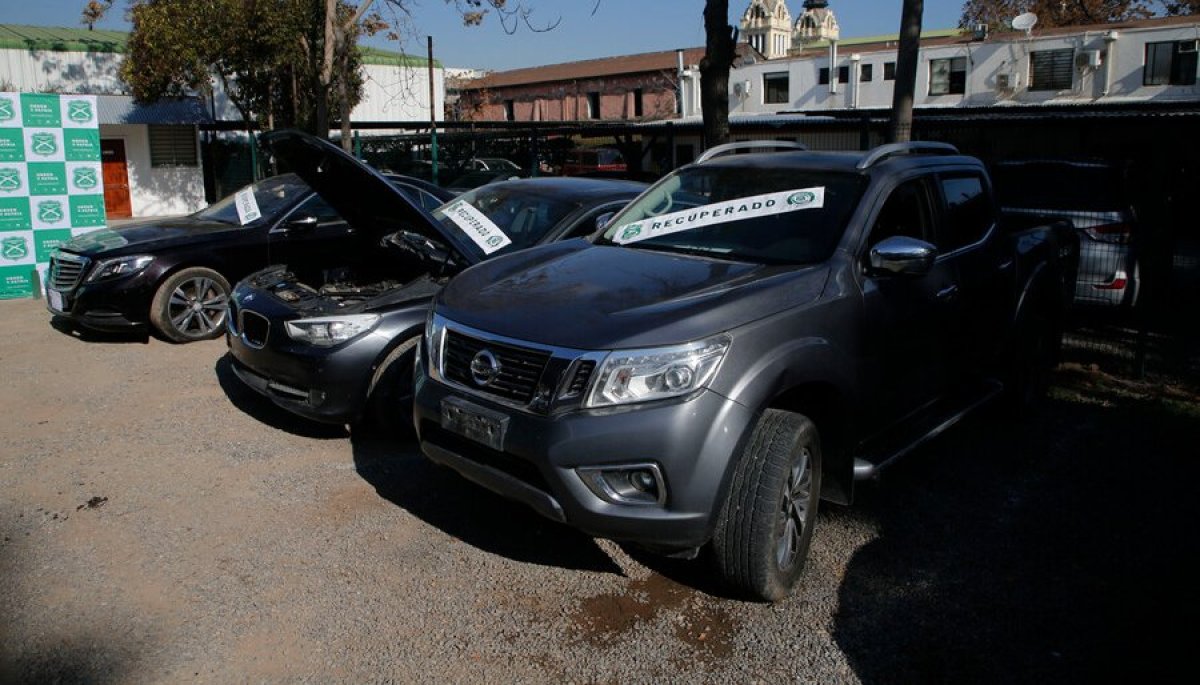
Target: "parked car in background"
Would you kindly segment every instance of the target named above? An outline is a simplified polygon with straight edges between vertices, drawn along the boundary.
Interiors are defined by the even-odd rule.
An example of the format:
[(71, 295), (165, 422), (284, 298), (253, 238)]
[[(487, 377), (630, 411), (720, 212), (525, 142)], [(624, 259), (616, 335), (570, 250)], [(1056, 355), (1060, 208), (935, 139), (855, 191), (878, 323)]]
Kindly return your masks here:
[(321, 422), (348, 423), (366, 418), (411, 426), (411, 374), (416, 346), (425, 325), (432, 296), (460, 269), (534, 245), (594, 234), (598, 218), (616, 212), (647, 186), (630, 182), (557, 178), (527, 179), (490, 184), (468, 192), (429, 214), (381, 179), (378, 174), (324, 141), (295, 132), (266, 135), (265, 142), (360, 230), (369, 251), (355, 268), (342, 270), (314, 268), (313, 264), (280, 264), (251, 275), (234, 287), (228, 327), (228, 344), (235, 374), (245, 383), (292, 413)]
[(1137, 244), (1143, 230), (1137, 219), (1124, 166), (1106, 161), (1079, 161), (1052, 159), (1005, 160), (993, 165), (992, 172), (1002, 213), (1009, 218), (1027, 217), (1034, 221), (1045, 219), (1062, 219), (1071, 221), (1080, 234), (1080, 262), (1075, 294), (1075, 304), (1131, 307), (1136, 304), (1141, 283)]
[(456, 178), (446, 185), (446, 189), (451, 192), (457, 194), (491, 183), (520, 179), (529, 175), (521, 170), (493, 169), (491, 170), (483, 170), (471, 171)]
[[(164, 337), (178, 343), (217, 337), (223, 334), (230, 283), (265, 265), (281, 261), (296, 263), (317, 262), (331, 267), (355, 257), (363, 237), (295, 174), (286, 174), (259, 181), (191, 216), (152, 220), (83, 234), (62, 245), (51, 257), (46, 287), (46, 302), (51, 313), (88, 328), (103, 330), (127, 330), (150, 325)], [(388, 183), (424, 206), (435, 206), (453, 195), (443, 190), (416, 180), (393, 175)]]
[(507, 159), (491, 157), (478, 157), (469, 159), (463, 168), (475, 171), (501, 171), (522, 172), (523, 170), (519, 165)]
[(620, 151), (612, 148), (580, 148), (569, 151), (561, 170), (562, 175), (567, 176), (579, 175), (594, 172), (623, 172), (627, 170), (627, 165)]
[(850, 504), (856, 480), (869, 478), (1003, 391), (1019, 407), (1044, 392), (1061, 338), (1062, 312), (1071, 296), (1077, 239), (1067, 222), (1008, 230), (998, 219), (987, 173), (979, 161), (937, 142), (887, 145), (868, 152), (742, 154), (768, 141), (753, 141), (709, 150), (698, 162), (671, 173), (618, 213), (594, 239), (545, 245), (478, 264), (457, 275), (437, 296), (415, 367), (414, 418), (423, 454), (483, 486), (592, 535), (640, 544), (653, 551), (692, 557), (710, 543), (719, 574), (736, 590), (756, 599), (778, 600), (790, 593), (803, 567), (822, 498)]

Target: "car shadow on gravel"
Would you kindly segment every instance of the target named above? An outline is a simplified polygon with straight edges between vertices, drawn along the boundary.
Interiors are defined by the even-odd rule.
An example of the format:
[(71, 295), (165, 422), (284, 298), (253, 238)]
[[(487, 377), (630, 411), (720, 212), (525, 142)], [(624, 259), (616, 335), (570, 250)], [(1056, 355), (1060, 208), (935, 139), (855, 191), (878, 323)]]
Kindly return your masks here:
[(838, 515), (860, 517), (878, 527), (880, 536), (857, 551), (846, 568), (834, 622), (834, 637), (862, 683), (1177, 682), (1184, 674), (1200, 606), (1190, 560), (1198, 553), (1194, 526), (1200, 515), (1194, 488), (1200, 473), (1195, 455), (1200, 436), (1198, 418), (1167, 405), (1058, 394), (1041, 415), (1020, 424), (993, 417), (969, 420), (888, 472), (880, 486), (865, 488), (861, 500)]
[(382, 497), (449, 535), (486, 552), (522, 562), (568, 569), (621, 574), (621, 569), (591, 538), (572, 529), (544, 518), (522, 504), (505, 499), (472, 483), (450, 469), (434, 464), (420, 454), (418, 446), (411, 437), (401, 439), (384, 431), (357, 429), (351, 435), (354, 462), (358, 473)]
[(306, 420), (279, 407), (244, 384), (235, 374), (228, 353), (217, 359), (214, 369), (219, 385), (236, 408), (261, 423), (294, 435), (316, 439), (345, 439), (348, 435), (347, 429), (343, 425), (324, 424)]
[(148, 344), (152, 337), (146, 328), (136, 328), (125, 331), (98, 331), (82, 327), (62, 316), (53, 316), (50, 321), (51, 327), (69, 337), (88, 343), (103, 343), (114, 344), (131, 343)]

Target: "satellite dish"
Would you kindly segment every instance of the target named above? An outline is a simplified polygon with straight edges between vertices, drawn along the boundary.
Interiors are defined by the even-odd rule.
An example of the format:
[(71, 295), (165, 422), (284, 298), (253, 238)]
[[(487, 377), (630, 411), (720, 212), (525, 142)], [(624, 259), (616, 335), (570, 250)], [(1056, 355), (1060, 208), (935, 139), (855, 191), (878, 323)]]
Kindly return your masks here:
[(1011, 24), (1013, 29), (1024, 31), (1028, 34), (1038, 21), (1037, 15), (1031, 12), (1027, 12), (1019, 15), (1012, 20)]

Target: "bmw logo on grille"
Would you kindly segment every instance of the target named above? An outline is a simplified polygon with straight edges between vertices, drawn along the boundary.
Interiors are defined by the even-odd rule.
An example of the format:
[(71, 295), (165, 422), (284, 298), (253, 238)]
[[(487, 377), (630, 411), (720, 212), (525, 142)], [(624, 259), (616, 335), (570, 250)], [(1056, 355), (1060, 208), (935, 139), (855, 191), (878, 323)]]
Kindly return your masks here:
[(484, 349), (478, 352), (473, 358), (470, 364), (470, 370), (472, 378), (477, 385), (485, 387), (491, 384), (501, 371), (501, 363), (490, 350)]

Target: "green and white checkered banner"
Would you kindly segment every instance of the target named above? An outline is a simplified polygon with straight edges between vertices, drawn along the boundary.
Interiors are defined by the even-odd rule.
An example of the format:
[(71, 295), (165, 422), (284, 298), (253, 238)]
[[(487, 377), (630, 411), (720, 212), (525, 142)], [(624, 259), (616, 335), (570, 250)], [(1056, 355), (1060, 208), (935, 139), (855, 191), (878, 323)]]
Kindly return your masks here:
[(0, 92), (0, 299), (34, 296), (37, 281), (44, 282), (51, 252), (74, 235), (104, 227), (106, 223), (102, 180), (100, 141), (96, 96)]

